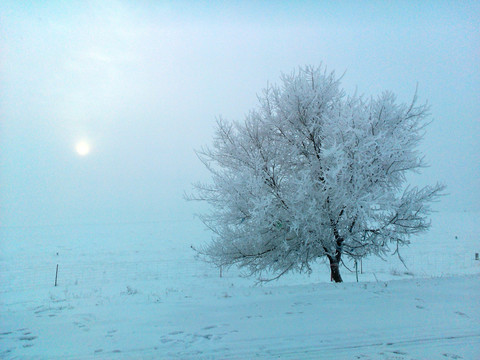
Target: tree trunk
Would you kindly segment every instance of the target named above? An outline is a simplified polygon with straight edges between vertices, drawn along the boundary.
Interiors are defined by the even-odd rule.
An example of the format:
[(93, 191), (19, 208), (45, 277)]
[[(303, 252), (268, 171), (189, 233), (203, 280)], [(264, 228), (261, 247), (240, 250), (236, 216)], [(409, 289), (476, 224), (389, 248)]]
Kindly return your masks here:
[(328, 257), (330, 263), (331, 277), (331, 281), (335, 281), (337, 283), (343, 282), (342, 278), (340, 274), (339, 267), (340, 259), (338, 259), (336, 258), (340, 256), (333, 257), (329, 256)]
[[(339, 269), (339, 265), (341, 260), (344, 238), (339, 234), (337, 227), (338, 220), (334, 221), (331, 217), (330, 222), (332, 226), (333, 233), (335, 240), (335, 256), (328, 255), (328, 251), (327, 251), (327, 256), (330, 262), (331, 276), (331, 281), (335, 281), (337, 283), (343, 282), (340, 273)], [(340, 213), (339, 218), (343, 213), (343, 209)], [(328, 198), (327, 201), (328, 203)]]

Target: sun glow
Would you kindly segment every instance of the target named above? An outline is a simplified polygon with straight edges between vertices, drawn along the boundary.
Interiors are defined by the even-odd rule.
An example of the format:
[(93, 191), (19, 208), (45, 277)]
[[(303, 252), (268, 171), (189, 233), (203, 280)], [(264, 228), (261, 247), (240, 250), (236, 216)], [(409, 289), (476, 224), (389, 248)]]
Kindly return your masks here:
[(80, 141), (76, 143), (75, 149), (78, 155), (83, 156), (89, 155), (91, 147), (90, 146), (86, 141)]

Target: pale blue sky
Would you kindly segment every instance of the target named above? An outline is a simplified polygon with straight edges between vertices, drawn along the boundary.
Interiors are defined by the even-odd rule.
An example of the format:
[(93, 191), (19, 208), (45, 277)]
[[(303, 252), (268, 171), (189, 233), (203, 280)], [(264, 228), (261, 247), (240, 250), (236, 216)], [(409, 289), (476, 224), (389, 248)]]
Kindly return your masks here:
[[(195, 206), (184, 201), (182, 196), (192, 182), (209, 178), (192, 150), (210, 143), (216, 115), (239, 120), (256, 104), (256, 96), (267, 84), (277, 82), (281, 72), (288, 72), (300, 65), (322, 63), (339, 74), (345, 73), (343, 84), (347, 90), (375, 96), (384, 90), (394, 90), (402, 101), (410, 101), (418, 82), (420, 100), (430, 102), (433, 121), (428, 130), (423, 149), (430, 167), (414, 179), (415, 183), (424, 184), (439, 181), (447, 184), (449, 193), (436, 207), (440, 211), (480, 210), (479, 138), (480, 134), (480, 7), (477, 2), (407, 1), (336, 2), (306, 1), (276, 2), (249, 2), (65, 1), (35, 2), (3, 1), (0, 5), (0, 220), (1, 226), (106, 222), (147, 221), (192, 218)], [(92, 150), (88, 156), (78, 157), (74, 145), (80, 138), (91, 142)]]

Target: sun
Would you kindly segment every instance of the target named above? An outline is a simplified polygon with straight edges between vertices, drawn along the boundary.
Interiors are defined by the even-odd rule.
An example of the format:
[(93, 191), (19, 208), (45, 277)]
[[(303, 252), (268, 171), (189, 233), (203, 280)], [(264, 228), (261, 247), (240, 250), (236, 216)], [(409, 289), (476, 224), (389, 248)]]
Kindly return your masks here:
[(88, 142), (84, 141), (80, 141), (76, 143), (75, 148), (76, 151), (78, 155), (83, 156), (85, 156), (89, 154), (91, 149), (90, 145)]

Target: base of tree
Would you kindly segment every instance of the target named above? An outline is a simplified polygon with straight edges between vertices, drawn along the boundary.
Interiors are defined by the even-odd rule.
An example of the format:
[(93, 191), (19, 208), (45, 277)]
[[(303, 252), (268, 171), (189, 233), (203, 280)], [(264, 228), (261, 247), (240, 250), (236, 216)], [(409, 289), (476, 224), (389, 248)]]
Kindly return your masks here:
[(329, 257), (331, 274), (331, 281), (333, 281), (337, 283), (339, 283), (343, 282), (343, 280), (340, 274), (339, 267), (339, 262), (338, 262), (334, 259)]

